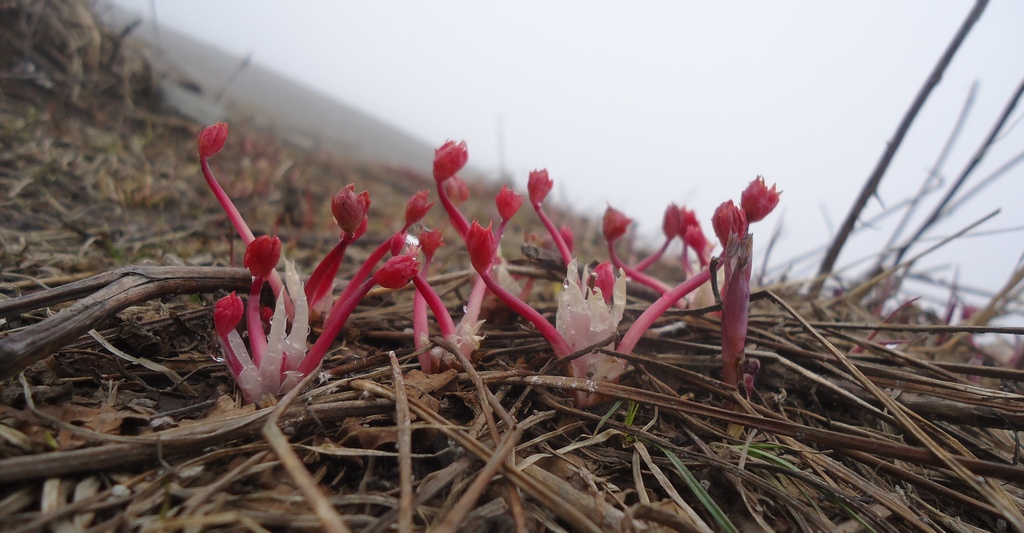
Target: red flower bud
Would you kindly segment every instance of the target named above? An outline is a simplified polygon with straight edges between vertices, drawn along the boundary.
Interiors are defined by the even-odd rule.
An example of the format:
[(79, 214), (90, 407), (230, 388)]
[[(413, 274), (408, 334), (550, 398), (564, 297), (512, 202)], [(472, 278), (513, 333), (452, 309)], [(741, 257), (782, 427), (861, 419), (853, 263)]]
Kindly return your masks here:
[(255, 238), (247, 247), (244, 255), (243, 262), (245, 268), (249, 269), (253, 276), (258, 279), (266, 279), (274, 269), (280, 259), (282, 244), (279, 238), (275, 236), (264, 235)]
[(610, 243), (614, 242), (624, 235), (629, 226), (632, 222), (632, 220), (619, 211), (608, 205), (603, 218), (603, 230), (604, 238)]
[(434, 179), (439, 182), (443, 182), (453, 177), (460, 170), (465, 166), (468, 160), (468, 151), (465, 141), (457, 143), (449, 140), (443, 145), (435, 151), (435, 157), (433, 165), (433, 171)]
[(443, 183), (445, 193), (454, 204), (458, 205), (466, 201), (469, 197), (469, 191), (465, 181), (457, 176), (453, 176)]
[(413, 256), (405, 255), (399, 255), (391, 258), (380, 267), (373, 275), (374, 282), (383, 287), (390, 289), (398, 289), (404, 287), (418, 273), (419, 267), (419, 263)]
[(747, 187), (742, 193), (740, 202), (745, 214), (746, 218), (749, 223), (758, 222), (767, 216), (777, 206), (781, 192), (777, 191), (774, 183), (770, 190), (768, 189), (762, 176), (758, 176)]
[(473, 267), (479, 272), (488, 270), (491, 266), (496, 250), (496, 242), (492, 230), (491, 223), (485, 229), (475, 220), (474, 220), (465, 238)]
[(677, 236), (681, 236), (680, 227), (681, 229), (681, 209), (685, 209), (679, 207), (674, 203), (670, 203), (666, 209), (663, 220), (663, 231), (667, 239), (671, 240)]
[(354, 192), (354, 184), (349, 184), (333, 196), (331, 203), (331, 210), (335, 221), (342, 230), (353, 235), (360, 227), (370, 205), (370, 200), (368, 190), (358, 194)]
[(399, 233), (395, 233), (390, 240), (390, 250), (391, 255), (396, 256), (400, 254), (405, 246), (407, 237), (407, 232), (403, 232)]
[(549, 177), (546, 169), (540, 170), (535, 170), (530, 172), (528, 180), (528, 191), (530, 200), (533, 205), (540, 205), (553, 188), (553, 182)]
[(440, 228), (423, 231), (419, 236), (419, 240), (420, 246), (426, 257), (432, 257), (440, 247), (445, 245), (442, 232)]
[(215, 124), (207, 127), (202, 130), (198, 138), (198, 144), (199, 154), (201, 158), (208, 158), (221, 151), (226, 141), (229, 130), (228, 124), (224, 122), (219, 122)]
[(353, 235), (353, 239), (357, 239), (366, 233), (368, 226), (368, 217), (364, 216), (358, 228)]
[(564, 225), (559, 228), (558, 232), (570, 253), (572, 252), (574, 245), (574, 237), (571, 227)]
[(738, 237), (742, 237), (746, 235), (748, 230), (748, 223), (744, 211), (735, 205), (732, 200), (730, 200), (721, 204), (714, 213), (712, 219), (712, 225), (716, 235), (722, 244), (723, 248), (727, 245), (729, 235), (735, 235)]
[(704, 254), (707, 249), (708, 241), (705, 235), (699, 225), (695, 226), (691, 226), (686, 229), (684, 235), (682, 236), (684, 243), (699, 254)]
[(219, 337), (226, 337), (230, 332), (234, 330), (244, 314), (244, 304), (234, 291), (216, 302), (214, 310), (213, 318), (216, 331)]
[(405, 220), (407, 227), (420, 221), (433, 206), (435, 202), (429, 202), (429, 190), (424, 190), (416, 193), (407, 203), (405, 214)]
[(688, 209), (685, 207), (679, 207), (679, 223), (678, 236), (684, 236), (688, 228), (695, 227), (699, 230), (700, 228), (700, 223), (696, 215), (695, 211)]
[(496, 197), (496, 203), (500, 217), (504, 220), (510, 220), (522, 205), (523, 199), (522, 195), (516, 193), (505, 184), (499, 191)]
[(615, 281), (616, 281), (614, 270), (610, 261), (606, 261), (599, 264), (594, 270), (594, 288), (601, 290), (602, 296), (606, 303), (610, 303), (613, 295)]

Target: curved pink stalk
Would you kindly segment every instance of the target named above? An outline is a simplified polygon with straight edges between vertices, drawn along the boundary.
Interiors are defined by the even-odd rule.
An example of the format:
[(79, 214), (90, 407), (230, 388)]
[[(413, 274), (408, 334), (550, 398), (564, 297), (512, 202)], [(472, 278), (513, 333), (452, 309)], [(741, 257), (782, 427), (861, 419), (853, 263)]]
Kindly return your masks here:
[(454, 203), (445, 190), (443, 182), (437, 181), (437, 187), (438, 195), (442, 205), (447, 213), (451, 224), (456, 230), (460, 236), (464, 237), (469, 228), (469, 223), (465, 217)]
[(511, 293), (499, 284), (493, 277), (490, 272), (496, 248), (496, 243), (490, 226), (484, 228), (475, 220), (466, 235), (466, 242), (470, 255), (472, 265), (488, 288), (497, 297), (509, 308), (532, 323), (551, 346), (557, 358), (563, 358), (572, 353), (572, 347), (550, 322), (537, 311)]
[(300, 376), (306, 376), (320, 365), (327, 351), (358, 304), (377, 283), (389, 288), (398, 288), (408, 283), (418, 272), (419, 265), (411, 256), (397, 256), (390, 259), (371, 277), (360, 283), (358, 287), (349, 293), (347, 297), (339, 298), (331, 309), (322, 334), (310, 349), (296, 370)]
[(642, 272), (648, 268), (654, 263), (661, 258), (673, 240), (672, 238), (667, 238), (661, 247), (657, 251), (635, 265), (633, 269), (638, 272)]
[(559, 251), (566, 266), (572, 261), (572, 255), (567, 244), (562, 235), (542, 209), (541, 204), (553, 188), (553, 182), (550, 178), (546, 169), (530, 171), (528, 182), (528, 192), (531, 204)]
[[(202, 172), (208, 185), (246, 246), (250, 244), (255, 238), (253, 233), (231, 200), (214, 176), (208, 162), (209, 157), (201, 156), (200, 160)], [(275, 294), (281, 294), (285, 301), (287, 313), (291, 317), (294, 312), (294, 306), (286, 292), (281, 292), (284, 286), (281, 278), (275, 269), (267, 279)]]
[(559, 251), (563, 261), (566, 265), (572, 261), (572, 256), (567, 244), (558, 230), (550, 219), (545, 213), (539, 203), (531, 203), (540, 220), (547, 230)]
[[(352, 278), (337, 300), (335, 307), (340, 302), (349, 298), (358, 291), (363, 281), (366, 280), (370, 273), (377, 264), (391, 249), (395, 239), (402, 239), (403, 233), (397, 233), (386, 240), (374, 250)], [(331, 312), (333, 313), (333, 307)]]
[(630, 353), (644, 333), (652, 326), (655, 320), (684, 297), (702, 285), (710, 280), (710, 269), (704, 269), (694, 276), (666, 292), (636, 319), (618, 344), (617, 351), (625, 353)]
[(643, 273), (625, 263), (617, 254), (612, 241), (608, 241), (609, 258), (614, 266), (623, 270), (628, 277), (654, 290), (663, 295), (667, 293), (671, 288), (667, 285), (654, 278)]
[(263, 356), (266, 352), (267, 348), (267, 338), (263, 328), (260, 306), (260, 298), (262, 286), (265, 279), (263, 278), (254, 277), (252, 283), (247, 304), (247, 310), (246, 317), (249, 336), (251, 355), (254, 366), (259, 368), (262, 362)]
[(442, 336), (447, 337), (456, 333), (456, 328), (453, 320), (447, 308), (436, 292), (423, 275), (419, 272), (412, 280), (416, 288), (418, 294), (422, 295), (424, 303), (429, 306), (437, 321)]

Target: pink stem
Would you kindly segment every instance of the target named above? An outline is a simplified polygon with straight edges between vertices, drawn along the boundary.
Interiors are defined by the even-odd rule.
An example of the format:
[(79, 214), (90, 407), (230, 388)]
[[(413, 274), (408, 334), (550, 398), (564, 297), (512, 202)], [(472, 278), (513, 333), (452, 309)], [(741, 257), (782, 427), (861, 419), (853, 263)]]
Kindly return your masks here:
[[(693, 268), (690, 261), (688, 256), (690, 247), (684, 243), (682, 252), (681, 257), (681, 265), (685, 275), (689, 277), (693, 275)], [(702, 258), (701, 262), (703, 267), (707, 267)], [(696, 254), (699, 256), (701, 254)]]
[[(634, 269), (641, 272), (645, 270), (656, 261), (661, 258), (664, 253), (672, 242), (672, 238), (667, 238), (659, 250), (642, 261), (635, 265)], [(685, 251), (685, 244), (684, 249)]]
[[(247, 245), (256, 238), (230, 198), (213, 175), (206, 157), (200, 157), (202, 171), (209, 186), (234, 227), (243, 241)], [(289, 317), (294, 316), (294, 306), (287, 293), (282, 291), (284, 285), (275, 268), (268, 281), (274, 293), (280, 295), (285, 298), (286, 310)]]
[(473, 324), (478, 321), (483, 301), (487, 291), (487, 286), (480, 276), (478, 275), (466, 305), (464, 316), (461, 320), (467, 325)]
[(319, 263), (312, 273), (305, 286), (305, 290), (308, 306), (313, 309), (327, 293), (343, 259), (348, 246), (355, 240), (351, 235), (346, 233)]
[[(428, 335), (427, 303), (424, 296), (418, 289), (414, 295), (413, 310), (413, 321), (414, 345), (417, 350), (422, 349), (425, 345), (425, 339)], [(429, 268), (432, 261), (432, 255), (426, 255), (420, 271), (422, 273), (429, 272)]]
[(653, 324), (655, 320), (684, 297), (705, 283), (710, 280), (710, 269), (704, 269), (694, 276), (666, 292), (635, 320), (621, 340), (617, 348), (619, 352), (628, 353), (632, 352), (636, 344), (643, 335)]
[(435, 316), (442, 336), (446, 338), (455, 334), (456, 328), (453, 320), (447, 308), (436, 292), (420, 271), (412, 280), (417, 290), (417, 294), (422, 296), (426, 305), (428, 305)]
[(572, 353), (572, 348), (565, 339), (549, 321), (537, 311), (499, 285), (488, 271), (477, 271), (486, 285), (505, 305), (524, 318), (534, 324), (538, 331), (550, 344), (557, 358), (563, 358)]
[(377, 264), (391, 248), (392, 243), (394, 238), (399, 238), (403, 233), (397, 233), (390, 238), (386, 240), (376, 249), (369, 256), (349, 282), (346, 287), (338, 298), (338, 302), (344, 301), (352, 296), (355, 291), (361, 287), (361, 283), (366, 279)]
[(462, 238), (464, 239), (469, 229), (469, 223), (459, 209), (452, 201), (445, 191), (443, 186), (443, 182), (436, 182), (438, 195), (441, 202), (448, 215), (450, 222)]
[(572, 255), (565, 241), (552, 222), (544, 212), (540, 203), (531, 203), (538, 216), (550, 235), (559, 250), (565, 265), (569, 265), (572, 260)]
[(500, 222), (498, 227), (495, 232), (495, 242), (500, 242), (504, 231), (507, 226), (508, 220), (502, 219)]
[(745, 358), (744, 352), (748, 325), (752, 251), (752, 236), (748, 234), (742, 237), (730, 234), (723, 255), (725, 282), (722, 288), (722, 307), (721, 324), (723, 371), (723, 382), (734, 387), (738, 385), (742, 373), (741, 367)]
[(259, 368), (264, 354), (267, 348), (267, 339), (263, 327), (260, 309), (260, 300), (262, 285), (265, 280), (262, 278), (253, 278), (253, 280), (247, 304), (247, 327), (249, 336), (252, 360), (255, 367)]
[(628, 277), (654, 290), (663, 295), (671, 289), (668, 286), (661, 282), (631, 267), (619, 258), (612, 242), (608, 242), (608, 247), (610, 259), (615, 266), (622, 269)]
[(242, 364), (233, 349), (226, 335), (219, 338), (221, 347), (225, 357), (225, 361), (229, 367), (233, 377), (237, 378), (242, 369)]
[(357, 288), (351, 291), (347, 298), (339, 298), (331, 309), (323, 332), (308, 352), (296, 370), (300, 376), (306, 376), (320, 365), (327, 351), (358, 304), (368, 293), (376, 283), (370, 278), (359, 284)]

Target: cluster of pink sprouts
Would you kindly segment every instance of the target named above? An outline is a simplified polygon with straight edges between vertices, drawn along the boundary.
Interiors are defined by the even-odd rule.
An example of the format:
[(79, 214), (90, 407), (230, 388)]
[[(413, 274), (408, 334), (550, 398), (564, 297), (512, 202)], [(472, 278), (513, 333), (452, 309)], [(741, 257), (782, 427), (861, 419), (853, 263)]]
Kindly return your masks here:
[[(366, 231), (370, 201), (368, 192), (356, 193), (354, 185), (345, 186), (332, 199), (332, 212), (340, 231), (338, 243), (323, 258), (303, 286), (292, 263), (284, 260), (284, 281), (276, 271), (281, 254), (281, 241), (272, 235), (255, 238), (211, 173), (207, 159), (221, 150), (227, 137), (228, 125), (221, 123), (205, 129), (199, 137), (199, 153), (204, 176), (247, 247), (244, 262), (254, 278), (246, 306), (234, 292), (217, 302), (213, 318), (227, 366), (247, 400), (285, 393), (320, 366), (326, 353), (351, 313), (374, 285), (395, 289), (414, 283), (413, 334), (422, 371), (432, 373), (458, 364), (456, 359), (469, 360), (480, 346), (481, 310), (488, 293), (529, 322), (548, 343), (569, 376), (598, 381), (617, 381), (627, 368), (625, 361), (596, 350), (615, 342), (625, 307), (627, 277), (655, 290), (662, 295), (643, 312), (613, 346), (616, 351), (630, 353), (647, 330), (669, 307), (686, 305), (685, 297), (710, 281), (712, 245), (705, 236), (693, 211), (672, 204), (666, 211), (663, 228), (667, 240), (659, 250), (636, 265), (627, 265), (616, 253), (615, 244), (626, 232), (632, 220), (609, 206), (602, 223), (610, 259), (592, 268), (580, 265), (573, 255), (573, 234), (567, 226), (557, 228), (541, 207), (554, 185), (545, 169), (529, 173), (528, 199), (567, 268), (554, 322), (526, 303), (531, 284), (521, 287), (509, 272), (498, 246), (508, 224), (525, 199), (505, 185), (495, 197), (498, 224), (467, 220), (458, 207), (470, 196), (466, 183), (456, 175), (468, 162), (467, 144), (450, 141), (436, 150), (433, 169), (437, 195), (452, 227), (467, 249), (476, 277), (462, 317), (457, 324), (426, 278), (437, 249), (445, 245), (440, 228), (422, 230), (413, 238), (407, 232), (430, 211), (429, 191), (420, 191), (406, 204), (405, 225), (376, 248), (331, 303), (336, 275), (347, 248)], [(722, 287), (723, 377), (727, 383), (737, 386), (741, 372), (749, 376), (757, 370), (743, 360), (749, 297), (751, 238), (746, 225), (765, 217), (778, 204), (779, 194), (759, 177), (742, 194), (740, 208), (728, 201), (717, 209), (711, 223), (724, 249), (725, 281)], [(682, 266), (686, 279), (672, 288), (643, 272), (662, 256), (676, 236), (683, 241)], [(323, 332), (310, 348), (307, 344), (310, 311), (325, 316)], [(268, 282), (278, 301), (271, 316), (259, 306), (259, 297), (263, 284)], [(443, 343), (430, 347), (428, 307), (433, 314)], [(598, 402), (597, 395), (580, 391), (574, 397), (580, 407)], [(237, 328), (244, 315), (249, 341), (247, 349)], [(457, 350), (462, 357), (454, 358), (449, 349)]]

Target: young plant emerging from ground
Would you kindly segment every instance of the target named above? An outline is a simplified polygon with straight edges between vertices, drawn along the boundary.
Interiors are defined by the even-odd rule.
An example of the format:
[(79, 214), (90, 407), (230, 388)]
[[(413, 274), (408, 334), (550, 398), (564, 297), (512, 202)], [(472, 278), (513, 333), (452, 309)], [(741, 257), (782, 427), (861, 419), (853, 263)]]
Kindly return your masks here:
[[(221, 123), (205, 129), (198, 139), (203, 174), (246, 246), (245, 263), (253, 278), (247, 305), (234, 292), (218, 301), (213, 316), (227, 367), (248, 402), (287, 392), (321, 366), (325, 354), (357, 305), (376, 284), (396, 290), (412, 282), (416, 292), (413, 303), (413, 337), (422, 370), (429, 374), (471, 359), (480, 344), (480, 310), (488, 292), (532, 325), (547, 342), (568, 376), (597, 381), (617, 382), (628, 367), (625, 361), (597, 350), (610, 344), (618, 352), (630, 353), (656, 320), (673, 306), (686, 307), (686, 297), (712, 279), (712, 248), (693, 211), (670, 203), (662, 223), (666, 241), (654, 254), (631, 267), (617, 255), (615, 244), (627, 232), (632, 220), (610, 206), (603, 217), (603, 231), (610, 259), (591, 268), (573, 256), (572, 231), (567, 227), (558, 228), (541, 207), (554, 185), (546, 170), (531, 171), (528, 182), (528, 199), (567, 268), (553, 323), (526, 302), (530, 289), (521, 290), (509, 272), (498, 247), (508, 223), (522, 205), (524, 198), (505, 185), (496, 195), (495, 206), (500, 218), (497, 226), (467, 219), (458, 206), (470, 196), (466, 184), (456, 175), (469, 161), (466, 143), (449, 141), (436, 150), (433, 168), (437, 194), (451, 227), (467, 248), (476, 277), (461, 319), (457, 324), (425, 276), (438, 249), (444, 244), (440, 228), (421, 231), (416, 239), (406, 233), (432, 209), (428, 190), (414, 194), (405, 207), (405, 225), (373, 250), (332, 303), (333, 286), (346, 250), (366, 231), (370, 201), (369, 192), (356, 193), (354, 183), (344, 187), (332, 198), (331, 211), (340, 230), (338, 242), (318, 264), (304, 285), (292, 263), (286, 261), (284, 282), (275, 270), (281, 258), (281, 240), (271, 236), (255, 237), (211, 172), (207, 159), (221, 150), (227, 137), (228, 125)], [(778, 203), (779, 193), (758, 177), (742, 193), (739, 207), (729, 200), (717, 208), (711, 221), (723, 251), (724, 279), (721, 302), (723, 381), (736, 387), (742, 379), (750, 393), (757, 364), (743, 359), (750, 291), (752, 239), (747, 226), (765, 217)], [(615, 343), (627, 301), (626, 278), (633, 279), (660, 294)], [(684, 243), (681, 261), (684, 280), (673, 287), (645, 273), (677, 237)], [(311, 347), (307, 342), (310, 314), (324, 317), (323, 332)], [(278, 301), (272, 314), (260, 308), (260, 292), (267, 282)], [(428, 308), (434, 316), (445, 346), (429, 347)], [(577, 406), (586, 407), (602, 398), (586, 390), (574, 393)], [(244, 316), (249, 343), (247, 348), (238, 330)], [(458, 350), (457, 359), (446, 350)], [(416, 256), (424, 254), (422, 266)]]

